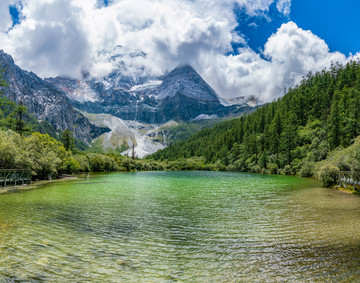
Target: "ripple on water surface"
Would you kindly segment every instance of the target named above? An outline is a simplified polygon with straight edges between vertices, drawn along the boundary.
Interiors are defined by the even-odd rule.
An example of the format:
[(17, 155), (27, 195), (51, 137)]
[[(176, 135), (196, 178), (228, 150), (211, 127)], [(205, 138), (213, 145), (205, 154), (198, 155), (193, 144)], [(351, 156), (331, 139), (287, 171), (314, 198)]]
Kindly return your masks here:
[(97, 175), (88, 179), (80, 179), (50, 184), (43, 189), (0, 196), (0, 281), (110, 281), (206, 281), (213, 280), (220, 281), (247, 280), (253, 281), (278, 280), (300, 281), (359, 280), (360, 248), (360, 197), (320, 188), (315, 181), (284, 176), (269, 176), (235, 173), (203, 172), (154, 172), (143, 173)]

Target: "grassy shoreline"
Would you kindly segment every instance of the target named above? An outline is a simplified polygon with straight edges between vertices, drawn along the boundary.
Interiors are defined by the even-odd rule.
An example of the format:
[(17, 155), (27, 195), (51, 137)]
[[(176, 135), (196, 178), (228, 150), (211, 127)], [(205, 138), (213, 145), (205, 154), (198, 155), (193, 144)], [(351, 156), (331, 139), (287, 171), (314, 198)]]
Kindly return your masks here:
[(0, 187), (0, 195), (3, 194), (13, 193), (20, 192), (28, 191), (41, 188), (44, 187), (49, 184), (56, 182), (66, 181), (75, 179), (80, 178), (83, 174), (77, 174), (79, 175), (69, 176), (65, 176), (58, 178), (50, 180), (40, 180), (32, 181), (30, 184), (18, 185), (17, 186), (13, 185), (8, 186), (4, 187)]

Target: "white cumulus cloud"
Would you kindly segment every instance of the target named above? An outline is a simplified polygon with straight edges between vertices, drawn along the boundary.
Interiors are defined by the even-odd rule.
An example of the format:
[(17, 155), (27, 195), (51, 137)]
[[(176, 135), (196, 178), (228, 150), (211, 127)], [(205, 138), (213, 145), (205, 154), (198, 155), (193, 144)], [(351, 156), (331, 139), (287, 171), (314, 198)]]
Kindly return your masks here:
[(234, 4), (243, 7), (250, 16), (265, 16), (270, 6), (276, 4), (277, 9), (286, 16), (290, 11), (292, 0), (112, 0), (108, 6), (99, 4), (101, 0), (22, 0), (22, 22), (11, 29), (11, 19), (8, 9), (10, 4), (18, 4), (19, 0), (3, 0), (7, 3), (0, 8), (0, 48), (12, 55), (17, 63), (23, 68), (34, 72), (43, 77), (62, 75), (78, 77), (82, 69), (89, 70), (93, 76), (104, 76), (116, 69), (133, 76), (149, 75), (154, 76), (161, 75), (180, 64), (190, 63), (222, 97), (227, 98), (239, 96), (256, 96), (268, 101), (281, 95), (284, 86), (291, 86), (309, 71), (316, 71), (328, 66), (331, 61), (345, 62), (345, 56), (339, 53), (331, 53), (325, 42), (309, 31), (303, 30), (292, 22), (282, 25), (277, 32), (270, 37), (261, 54), (249, 48), (242, 48), (237, 55), (228, 55), (232, 50), (232, 42), (242, 43), (247, 46), (244, 38), (233, 31), (238, 25), (234, 11)]
[(321, 39), (309, 31), (306, 31), (300, 28), (293, 22), (288, 22), (280, 27), (277, 32), (270, 37), (265, 45), (263, 56), (261, 56), (249, 48), (240, 50), (240, 54), (236, 56), (231, 56), (217, 55), (215, 63), (211, 62), (211, 57), (207, 58), (208, 63), (203, 75), (210, 81), (214, 82), (214, 88), (225, 97), (239, 96), (252, 96), (259, 97), (262, 101), (267, 102), (282, 95), (284, 87), (291, 87), (300, 81), (303, 76), (310, 72), (315, 72), (330, 66), (331, 62), (345, 63), (347, 59), (344, 55), (338, 52), (330, 52), (328, 47), (324, 40)]
[(277, 3), (277, 7), (278, 11), (284, 14), (284, 15), (288, 15), (290, 14), (291, 6), (291, 0), (278, 0)]
[(86, 33), (83, 27), (78, 20), (80, 11), (74, 7), (69, 0), (38, 0), (36, 1), (23, 2), (23, 7), (22, 12), (25, 19), (6, 34), (2, 34), (0, 39), (5, 50), (14, 56), (15, 61), (23, 67), (36, 73), (42, 76), (63, 75), (67, 75), (74, 76), (80, 73), (81, 67), (86, 60), (90, 60), (89, 53), (89, 46)]

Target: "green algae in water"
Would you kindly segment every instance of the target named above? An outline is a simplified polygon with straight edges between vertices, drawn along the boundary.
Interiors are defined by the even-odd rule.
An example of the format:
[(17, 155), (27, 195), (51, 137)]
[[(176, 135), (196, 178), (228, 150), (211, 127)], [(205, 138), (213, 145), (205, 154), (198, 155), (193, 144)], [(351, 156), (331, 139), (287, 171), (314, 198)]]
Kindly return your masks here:
[[(98, 175), (93, 178), (72, 180), (50, 184), (43, 189), (0, 196), (0, 281), (67, 281), (132, 282), (141, 280), (152, 281), (268, 281), (324, 281), (355, 280), (359, 278), (360, 244), (360, 197), (320, 188), (316, 181), (286, 176), (270, 176), (236, 173), (206, 172), (147, 172), (139, 173)], [(10, 225), (2, 230), (1, 225)]]

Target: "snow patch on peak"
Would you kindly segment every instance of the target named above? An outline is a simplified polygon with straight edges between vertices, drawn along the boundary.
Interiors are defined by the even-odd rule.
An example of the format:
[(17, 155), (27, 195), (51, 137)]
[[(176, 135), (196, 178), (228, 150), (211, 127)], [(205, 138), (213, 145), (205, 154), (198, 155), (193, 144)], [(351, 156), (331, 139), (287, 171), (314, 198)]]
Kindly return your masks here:
[(79, 80), (78, 83), (78, 88), (76, 88), (72, 93), (71, 91), (68, 95), (69, 98), (83, 103), (88, 101), (91, 102), (97, 102), (98, 100), (97, 95), (89, 86), (86, 81), (82, 80)]
[(134, 92), (157, 88), (163, 82), (160, 80), (151, 80), (148, 82), (140, 85), (136, 85), (131, 88), (130, 91)]
[(53, 85), (59, 90), (64, 92), (69, 99), (83, 103), (86, 102), (95, 102), (99, 101), (98, 95), (89, 85), (85, 79), (78, 80), (70, 78), (64, 77), (58, 77), (54, 78), (48, 78), (44, 80)]
[(113, 84), (112, 83), (107, 81), (108, 80), (103, 79), (105, 80), (100, 81), (103, 83), (105, 90), (108, 90), (112, 88), (113, 86)]

